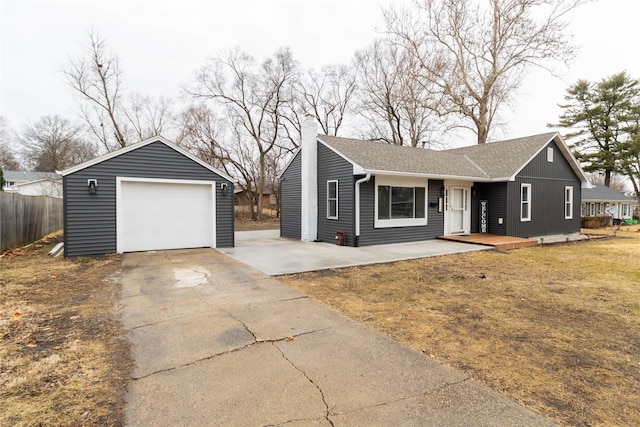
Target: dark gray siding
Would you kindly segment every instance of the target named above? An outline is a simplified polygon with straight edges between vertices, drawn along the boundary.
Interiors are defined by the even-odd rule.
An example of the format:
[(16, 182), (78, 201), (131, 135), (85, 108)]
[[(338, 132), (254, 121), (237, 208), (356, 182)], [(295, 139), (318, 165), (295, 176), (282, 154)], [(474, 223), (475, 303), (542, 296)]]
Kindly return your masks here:
[(444, 234), (444, 214), (438, 212), (437, 203), (441, 193), (441, 188), (444, 182), (440, 180), (429, 180), (427, 200), (428, 204), (427, 215), (428, 224), (424, 226), (398, 227), (388, 228), (374, 228), (374, 219), (375, 211), (374, 207), (375, 199), (374, 195), (375, 187), (375, 177), (372, 177), (370, 181), (361, 185), (361, 221), (360, 246), (390, 243), (397, 243), (428, 240), (433, 239)]
[(280, 236), (285, 237), (299, 239), (301, 238), (301, 150), (295, 156), (281, 176), (280, 181)]
[[(318, 240), (325, 242), (334, 243), (337, 231), (343, 231), (346, 235), (346, 242), (347, 246), (353, 246), (354, 230), (354, 181), (352, 164), (341, 157), (321, 143), (318, 144)], [(328, 180), (338, 180), (338, 219), (327, 219), (327, 184)]]
[[(489, 203), (487, 204), (488, 220), (488, 233), (502, 235), (506, 235), (507, 211), (507, 182), (500, 182), (498, 183), (475, 183), (472, 189), (472, 203), (471, 232), (476, 233), (480, 232), (480, 218), (479, 213), (481, 200), (485, 200)], [(503, 224), (498, 224), (501, 217)]]
[[(229, 191), (225, 197), (221, 194), (220, 183), (225, 182), (233, 189), (232, 183), (186, 157), (160, 142), (155, 142), (63, 177), (64, 193), (65, 256), (71, 257), (99, 255), (116, 252), (116, 177), (128, 177), (216, 181), (216, 247), (230, 247), (234, 246), (233, 192)], [(87, 180), (91, 178), (98, 180), (97, 194), (92, 195), (87, 193)]]
[[(546, 147), (516, 176), (516, 181), (508, 183), (508, 202), (507, 234), (519, 237), (530, 237), (579, 232), (580, 228), (580, 206), (581, 182), (553, 141), (548, 145), (554, 148), (554, 157), (553, 162), (548, 162)], [(523, 183), (531, 183), (531, 221), (521, 222), (520, 217), (520, 190)], [(565, 219), (564, 191), (566, 186), (573, 186), (573, 219)]]

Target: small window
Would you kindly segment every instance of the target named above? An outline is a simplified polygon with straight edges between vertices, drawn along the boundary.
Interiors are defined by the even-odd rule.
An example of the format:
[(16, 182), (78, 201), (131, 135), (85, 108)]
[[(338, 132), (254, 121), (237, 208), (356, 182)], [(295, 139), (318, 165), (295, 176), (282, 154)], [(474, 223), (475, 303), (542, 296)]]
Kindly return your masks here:
[(595, 216), (596, 214), (595, 203), (590, 203), (590, 211), (589, 216)]
[(573, 219), (573, 187), (569, 186), (568, 185), (565, 189), (564, 203), (565, 205), (565, 219)]
[(337, 179), (332, 181), (327, 181), (327, 219), (338, 219), (338, 183)]
[(521, 215), (520, 217), (521, 221), (531, 221), (531, 184), (521, 184)]
[(554, 151), (552, 147), (548, 147), (547, 150), (547, 161), (549, 162), (553, 162)]

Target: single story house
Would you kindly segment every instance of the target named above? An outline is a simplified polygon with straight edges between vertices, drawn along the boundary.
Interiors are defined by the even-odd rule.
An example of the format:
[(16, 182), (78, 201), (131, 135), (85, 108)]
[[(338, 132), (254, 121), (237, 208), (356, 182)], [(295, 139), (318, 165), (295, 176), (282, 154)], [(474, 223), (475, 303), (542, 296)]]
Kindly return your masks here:
[(591, 217), (601, 215), (606, 215), (610, 216), (615, 220), (620, 220), (631, 219), (633, 216), (634, 209), (638, 204), (637, 199), (633, 197), (629, 197), (624, 194), (603, 185), (592, 185), (592, 187), (583, 189), (582, 195), (581, 212), (581, 217)]
[(445, 235), (487, 233), (520, 237), (532, 237), (579, 232), (581, 187), (589, 185), (587, 178), (560, 135), (554, 132), (510, 140), (441, 151), (390, 145), (376, 142), (320, 135), (314, 122), (304, 121), (301, 146), (281, 173), (281, 236), (308, 241), (333, 242), (344, 236), (345, 244), (352, 246), (419, 241)]
[(62, 171), (64, 197), (63, 206), (64, 218), (65, 256), (72, 257), (139, 251), (204, 247), (230, 247), (234, 246), (233, 179), (161, 137), (153, 137)]
[(13, 192), (24, 195), (39, 196), (45, 196), (57, 198), (62, 198), (63, 194), (62, 187), (62, 177), (56, 173), (50, 172), (14, 171), (3, 171), (3, 177), (5, 181), (4, 191), (9, 192)]

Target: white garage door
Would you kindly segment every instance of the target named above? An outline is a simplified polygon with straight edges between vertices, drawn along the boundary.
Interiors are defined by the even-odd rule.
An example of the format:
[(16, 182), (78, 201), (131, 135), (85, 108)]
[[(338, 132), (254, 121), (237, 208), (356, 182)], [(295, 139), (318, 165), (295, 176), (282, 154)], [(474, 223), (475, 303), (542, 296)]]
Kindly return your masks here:
[(142, 181), (118, 179), (119, 191), (117, 200), (118, 206), (118, 252), (126, 252), (169, 249), (207, 247), (215, 247), (215, 202), (213, 197), (215, 186), (214, 182), (182, 181)]

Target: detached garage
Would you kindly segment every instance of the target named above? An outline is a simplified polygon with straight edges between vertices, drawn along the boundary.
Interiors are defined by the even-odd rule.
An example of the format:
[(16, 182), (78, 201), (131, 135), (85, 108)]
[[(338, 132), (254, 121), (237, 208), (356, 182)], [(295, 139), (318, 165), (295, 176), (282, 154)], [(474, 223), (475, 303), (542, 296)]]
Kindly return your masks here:
[(233, 182), (231, 178), (161, 137), (153, 137), (61, 172), (63, 178), (65, 245), (65, 256), (70, 257), (99, 255), (107, 253), (206, 247), (230, 247), (234, 246), (233, 203)]

